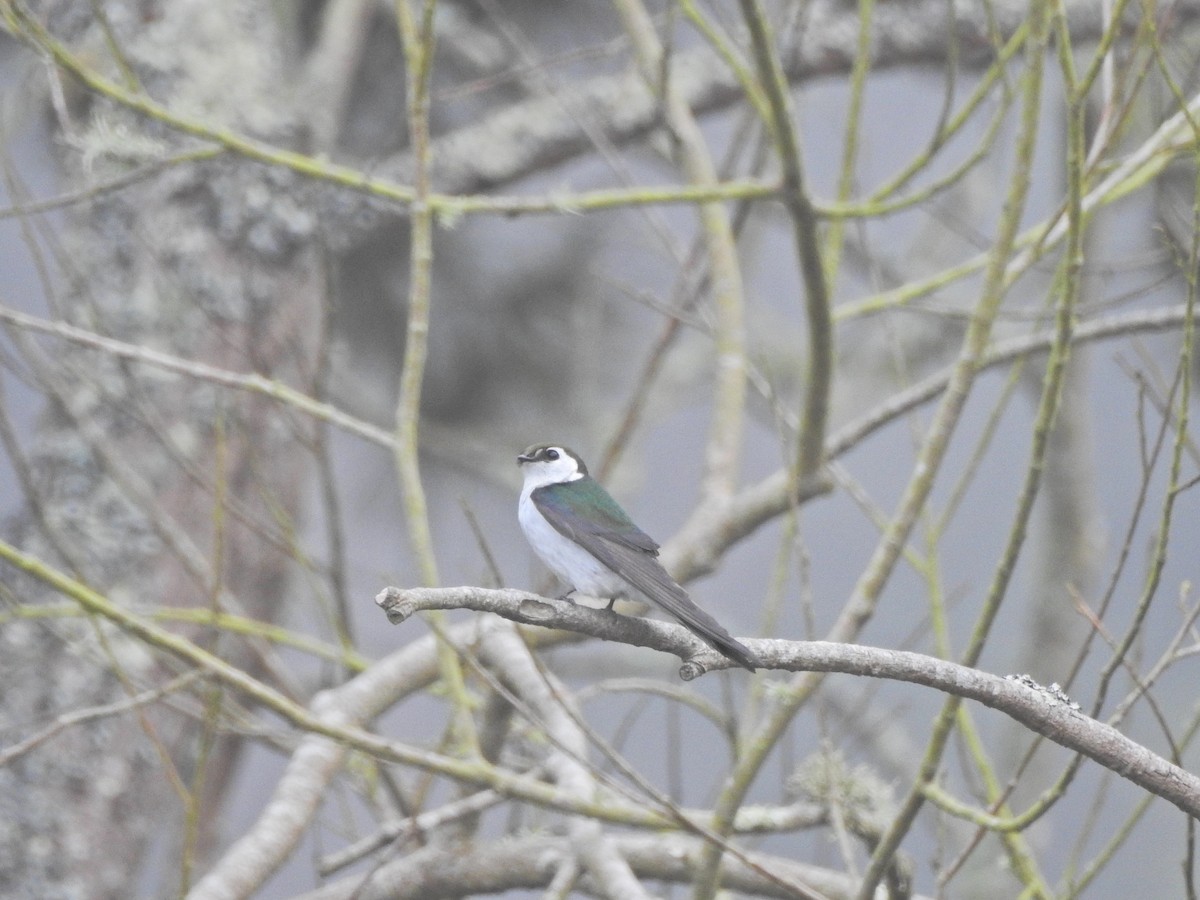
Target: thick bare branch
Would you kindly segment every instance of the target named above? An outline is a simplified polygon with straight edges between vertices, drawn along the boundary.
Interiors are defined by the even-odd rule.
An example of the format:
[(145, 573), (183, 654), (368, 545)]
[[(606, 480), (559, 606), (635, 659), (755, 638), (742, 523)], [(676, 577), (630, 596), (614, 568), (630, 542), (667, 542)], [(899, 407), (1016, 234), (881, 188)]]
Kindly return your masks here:
[[(971, 699), (1002, 712), (1054, 742), (1081, 753), (1132, 782), (1173, 803), (1190, 816), (1200, 818), (1200, 779), (1104, 724), (1087, 716), (1053, 688), (1042, 688), (1019, 677), (994, 675), (917, 653), (819, 641), (793, 641), (743, 638), (765, 669), (799, 672), (841, 673), (917, 683), (957, 697)], [(706, 650), (683, 626), (623, 616), (607, 610), (597, 610), (521, 591), (459, 587), (438, 589), (386, 589), (376, 600), (392, 622), (402, 622), (420, 610), (462, 608), (494, 613), (519, 624), (572, 630), (598, 638), (673, 652), (686, 660), (681, 673), (686, 679), (731, 664), (714, 651)]]

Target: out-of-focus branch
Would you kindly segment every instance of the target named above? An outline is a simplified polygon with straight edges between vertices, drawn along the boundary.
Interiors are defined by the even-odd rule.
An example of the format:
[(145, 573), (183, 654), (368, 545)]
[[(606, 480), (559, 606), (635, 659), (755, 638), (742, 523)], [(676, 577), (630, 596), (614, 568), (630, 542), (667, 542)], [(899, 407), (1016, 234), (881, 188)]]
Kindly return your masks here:
[[(660, 825), (667, 820), (653, 813), (625, 808), (614, 817), (614, 809), (596, 801), (584, 802), (567, 797), (538, 781), (475, 761), (464, 761), (379, 737), (356, 727), (339, 725), (345, 720), (341, 715), (324, 718), (183, 636), (170, 632), (115, 604), (101, 594), (0, 539), (0, 560), (67, 596), (90, 613), (104, 619), (150, 646), (194, 665), (211, 678), (281, 715), (297, 727), (336, 740), (380, 758), (432, 771), (467, 783), (498, 787), (515, 795), (584, 815), (598, 815), (605, 820)], [(339, 710), (347, 717), (351, 711)]]
[[(507, 799), (496, 791), (485, 790), (428, 811), (414, 818), (384, 821), (377, 832), (333, 853), (321, 860), (318, 867), (321, 875), (328, 876), (395, 841), (402, 843), (419, 834), (430, 831), (446, 823), (491, 807)], [(809, 801), (801, 801), (785, 806), (746, 806), (741, 809), (733, 828), (734, 833), (759, 835), (783, 833), (811, 829), (827, 823), (828, 813), (824, 805)], [(706, 810), (684, 809), (681, 814), (693, 822), (706, 822), (710, 815)], [(695, 695), (679, 691), (679, 702), (696, 703)], [(655, 681), (656, 689), (663, 686)]]
[[(1117, 163), (1095, 185), (1088, 188), (1081, 199), (1082, 211), (1087, 216), (1141, 188), (1158, 176), (1180, 154), (1194, 152), (1194, 138), (1190, 123), (1200, 112), (1200, 94), (1196, 94), (1178, 111), (1156, 128), (1152, 135)], [(986, 269), (992, 258), (991, 252), (984, 252), (933, 275), (859, 301), (839, 304), (834, 319), (839, 321), (904, 305), (920, 297), (926, 296), (955, 281)], [(1011, 285), (1050, 250), (1056, 248), (1067, 236), (1068, 221), (1059, 209), (1052, 217), (1029, 228), (1016, 239), (1015, 246), (1020, 249), (1008, 262), (1004, 283)]]
[(783, 171), (782, 201), (792, 220), (794, 239), (805, 290), (804, 302), (807, 316), (809, 355), (804, 388), (805, 396), (798, 443), (797, 480), (806, 480), (816, 475), (822, 464), (832, 382), (834, 341), (828, 284), (820, 246), (817, 215), (806, 187), (802, 159), (786, 76), (770, 35), (764, 11), (757, 0), (740, 0), (743, 17), (747, 24), (759, 73), (770, 111), (770, 124)]
[(199, 677), (198, 672), (192, 671), (178, 676), (159, 686), (105, 705), (77, 710), (60, 715), (46, 728), (16, 743), (0, 750), (0, 768), (11, 765), (25, 755), (31, 752), (63, 731), (76, 725), (116, 715), (148, 705), (170, 694), (191, 686)]
[[(750, 535), (765, 522), (787, 511), (793, 504), (806, 502), (828, 489), (821, 479), (794, 485), (787, 469), (780, 469), (756, 483), (740, 490), (733, 500), (726, 515), (668, 541), (661, 552), (664, 563), (677, 579), (686, 581), (711, 572), (728, 548)], [(874, 410), (847, 424), (829, 437), (825, 458), (834, 460), (860, 444), (869, 435), (905, 414), (934, 400), (946, 390), (954, 375), (954, 367), (950, 366), (925, 378), (887, 400)], [(1185, 305), (1174, 305), (1162, 309), (1119, 314), (1079, 325), (1073, 335), (1074, 344), (1080, 344), (1133, 333), (1175, 330), (1186, 320)], [(1050, 330), (996, 342), (977, 363), (978, 371), (1005, 365), (1022, 356), (1047, 350), (1052, 344), (1055, 332)]]
[(242, 838), (190, 892), (192, 899), (248, 895), (282, 862), (306, 825), (305, 811), (314, 811), (347, 749), (353, 748), (385, 760), (406, 764), (466, 783), (497, 789), (510, 796), (542, 803), (588, 817), (663, 827), (672, 820), (651, 810), (597, 797), (579, 798), (525, 775), (475, 761), (465, 761), (379, 737), (364, 730), (361, 725), (396, 700), (396, 691), (389, 688), (400, 679), (410, 685), (424, 683), (409, 667), (433, 661), (418, 654), (397, 654), (393, 665), (374, 666), (344, 687), (318, 695), (310, 710), (209, 651), (115, 604), (102, 595), (0, 539), (0, 559), (78, 603), (84, 610), (109, 622), (150, 647), (181, 659), (217, 682), (244, 695), (313, 735), (296, 754), (259, 826)]
[[(405, 510), (406, 529), (422, 582), (429, 587), (440, 582), (419, 459), (422, 387), (427, 357), (432, 299), (433, 239), (433, 212), (428, 201), (432, 189), (430, 145), (430, 87), (435, 47), (434, 13), (436, 0), (420, 0), (420, 18), (414, 16), (409, 0), (396, 0), (394, 7), (406, 63), (406, 92), (409, 132), (415, 168), (409, 235), (410, 246), (408, 307), (403, 356), (395, 418), (395, 462)], [(480, 754), (461, 666), (455, 648), (439, 638), (439, 668), (453, 704), (453, 735), (461, 750), (474, 757)], [(435, 613), (430, 622), (435, 634), (440, 636), (447, 623)]]
[[(242, 374), (103, 336), (66, 323), (52, 322), (0, 306), (0, 320), (87, 346), (92, 346), (121, 358), (243, 391), (263, 394), (383, 447), (394, 447), (394, 435), (281, 383), (256, 374)], [(823, 480), (792, 487), (787, 470), (782, 469), (737, 492), (725, 514), (669, 541), (663, 548), (663, 560), (678, 580), (687, 581), (712, 571), (724, 552), (768, 521), (786, 511), (793, 503), (806, 501), (828, 490)], [(885, 425), (937, 398), (948, 384), (954, 370), (949, 367), (932, 374), (881, 403), (878, 407), (828, 436), (826, 458), (837, 459)], [(1127, 335), (1176, 330), (1186, 319), (1185, 305), (1176, 305), (1158, 309), (1117, 314), (1078, 324), (1072, 338), (1076, 345)], [(1020, 357), (1049, 349), (1055, 334), (1049, 330), (998, 341), (978, 363), (980, 370), (1005, 365)]]
[[(550, 741), (545, 767), (562, 791), (586, 801), (597, 794), (598, 783), (587, 760), (588, 739), (578, 719), (566, 708), (564, 696), (538, 668), (526, 646), (511, 627), (496, 632), (482, 648), (481, 660), (520, 701), (521, 705), (545, 731)], [(589, 875), (601, 896), (614, 900), (649, 900), (650, 896), (639, 882), (626, 861), (615, 849), (611, 835), (605, 833), (599, 821), (572, 816), (567, 827), (574, 858), (570, 863)]]
[(255, 373), (245, 374), (176, 356), (153, 348), (121, 341), (65, 322), (51, 321), (0, 305), (0, 320), (24, 329), (50, 335), (84, 346), (94, 347), (119, 359), (133, 361), (192, 378), (272, 398), (296, 409), (317, 420), (328, 422), (347, 432), (386, 448), (395, 448), (394, 434), (348, 414), (333, 405), (318, 400), (277, 380)]
[[(708, 202), (698, 208), (709, 264), (709, 284), (715, 310), (715, 335), (716, 371), (712, 395), (713, 415), (707, 439), (701, 500), (691, 519), (705, 519), (724, 507), (733, 491), (738, 473), (745, 399), (746, 358), (743, 284), (733, 230), (724, 204)], [(641, 0), (617, 0), (616, 6), (632, 42), (640, 71), (651, 91), (660, 94), (663, 113), (680, 158), (681, 168), (690, 184), (710, 187), (719, 181), (713, 160), (688, 100), (676, 83), (674, 59), (666, 56), (651, 19)]]
[(398, 401), (395, 416), (397, 437), (395, 455), (405, 507), (408, 533), (422, 580), (427, 586), (437, 585), (438, 577), (427, 507), (419, 470), (418, 443), (422, 386), (428, 350), (431, 298), (433, 221), (428, 199), (431, 190), (429, 132), (429, 90), (434, 52), (433, 0), (424, 0), (421, 23), (414, 22), (408, 0), (396, 0), (396, 12), (406, 59), (409, 130), (415, 163), (414, 194), (411, 212), (408, 309)]
[(305, 82), (304, 92), (309, 101), (306, 108), (313, 145), (318, 151), (327, 152), (336, 146), (336, 138), (355, 85), (354, 73), (361, 61), (370, 31), (371, 21), (378, 5), (377, 0), (336, 0), (324, 6), (315, 44), (306, 61), (304, 74)]
[(360, 840), (341, 850), (322, 859), (317, 867), (322, 877), (326, 877), (389, 845), (401, 849), (412, 839), (464, 818), (475, 816), (506, 801), (506, 797), (498, 791), (487, 789), (469, 795), (440, 807), (400, 820), (384, 822), (376, 833)]
[[(871, 614), (900, 549), (905, 544), (919, 508), (923, 508), (977, 373), (977, 360), (984, 355), (993, 324), (1007, 289), (1010, 264), (1030, 186), (1033, 158), (1040, 122), (1043, 74), (1051, 17), (1050, 3), (1032, 2), (1020, 123), (1015, 157), (996, 238), (991, 249), (981, 300), (976, 306), (952, 377), (897, 512), (832, 633), (855, 636)], [(1046, 442), (1060, 396), (1061, 378), (1070, 345), (1071, 317), (1077, 295), (1079, 258), (1065, 262), (1072, 278), (1063, 290), (1052, 351), (1035, 429), (1034, 445), (1007, 544), (998, 564), (964, 659), (971, 666), (978, 658), (1007, 588), (1024, 539), (1025, 527), (1040, 485)], [(933, 779), (954, 726), (955, 701), (950, 700), (937, 718), (918, 776), (893, 823), (874, 850), (859, 897), (869, 900), (925, 799), (919, 784)], [(1067, 220), (1072, 253), (1077, 253), (1082, 233), (1082, 156), (1073, 157), (1072, 205)], [(1020, 871), (1029, 889), (1039, 891), (1028, 871)]]
[[(852, 642), (874, 615), (877, 604), (930, 493), (964, 409), (981, 360), (986, 353), (991, 330), (1007, 288), (1006, 275), (1019, 230), (1020, 220), (1027, 194), (1040, 105), (1047, 12), (1043, 9), (1030, 15), (1042, 25), (1032, 24), (1027, 49), (1028, 66), (1022, 101), (1022, 119), (1011, 179), (996, 237), (988, 254), (989, 261), (982, 295), (974, 309), (947, 387), (918, 453), (918, 457), (896, 509), (827, 637), (830, 641)], [(795, 677), (748, 743), (716, 807), (721, 816), (740, 803), (766, 759), (794, 717), (820, 683), (820, 678), (808, 673)], [(881, 844), (874, 851), (861, 896), (873, 897), (874, 886), (892, 860), (894, 847)]]
[[(661, 124), (656, 95), (637, 73), (601, 76), (559, 90), (554, 98), (539, 97), (510, 106), (489, 117), (437, 138), (432, 144), (433, 174), (440, 189), (450, 195), (488, 191), (592, 150), (593, 143), (577, 118), (561, 115), (562, 104), (589, 111), (589, 122), (604, 122), (609, 140), (618, 142), (639, 138)], [(287, 168), (338, 187), (315, 196), (335, 250), (352, 246), (377, 229), (383, 220), (408, 214), (403, 206), (412, 201), (413, 158), (408, 152), (372, 167), (371, 173), (282, 149), (175, 114), (144, 94), (134, 93), (86, 66), (18, 7), (5, 4), (6, 23), (11, 32), (39, 47), (90, 89), (181, 132), (216, 143), (241, 156)], [(925, 65), (944, 61), (950, 41), (945, 32), (950, 23), (943, 0), (916, 0), (878, 5), (874, 11), (877, 39), (872, 46), (872, 67), (876, 70), (905, 65)], [(858, 44), (857, 12), (830, 0), (811, 4), (803, 43), (781, 61), (788, 80), (795, 83), (852, 70)], [(672, 84), (692, 110), (705, 113), (737, 101), (743, 97), (740, 81), (708, 46), (676, 55), (672, 68)], [(991, 34), (1006, 38), (1022, 27), (1025, 11), (1020, 3), (1004, 2), (955, 9), (954, 21), (962, 66), (990, 62), (995, 52)], [(1079, 44), (1108, 35), (1100, 6), (1091, 0), (1069, 0), (1063, 4), (1073, 39)], [(1200, 0), (1183, 0), (1171, 7), (1176, 26), (1200, 16)], [(383, 203), (346, 202), (344, 188), (363, 190)], [(1123, 32), (1135, 30), (1136, 18), (1129, 13)]]
[[(578, 124), (559, 114), (556, 102), (536, 98), (500, 111), (492, 116), (439, 138), (435, 143), (436, 177), (441, 190), (457, 193), (484, 192), (591, 151), (591, 143)], [(1018, 2), (958, 4), (950, 18), (943, 0), (917, 0), (877, 4), (874, 11), (876, 41), (872, 43), (871, 67), (874, 71), (907, 65), (934, 65), (945, 62), (951, 42), (957, 41), (960, 68), (990, 63), (995, 54), (994, 34), (1005, 40), (1023, 26), (1028, 11)], [(808, 5), (803, 40), (781, 60), (788, 81), (798, 82), (850, 73), (856, 60), (859, 33), (857, 8), (834, 0), (819, 0)], [(656, 95), (636, 73), (599, 77), (559, 92), (570, 105), (592, 110), (597, 121), (607, 122), (609, 139), (619, 142), (641, 137), (662, 123)], [(744, 98), (738, 75), (708, 46), (676, 54), (672, 67), (672, 82), (695, 113), (711, 112)], [(1105, 35), (1105, 22), (1100, 5), (1091, 0), (1068, 0), (1063, 4), (1077, 45)], [(1200, 1), (1184, 0), (1171, 8), (1176, 25), (1200, 16)], [(403, 155), (384, 164), (379, 171), (403, 181), (412, 164)], [(1135, 33), (1139, 13), (1126, 15), (1124, 33)], [(489, 154), (478, 154), (478, 146), (488, 146)], [(946, 31), (955, 28), (954, 39)]]
[[(479, 842), (465, 846), (429, 846), (380, 868), (368, 885), (362, 886), (362, 877), (352, 875), (295, 898), (301, 900), (421, 900), (428, 897), (482, 895), (522, 889), (548, 889), (556, 875), (571, 863), (575, 849), (567, 836), (525, 835), (494, 842)], [(795, 894), (760, 873), (768, 871), (829, 900), (849, 900), (856, 890), (857, 880), (845, 874), (763, 853), (746, 854), (751, 865), (728, 859), (721, 869), (722, 882), (731, 890), (762, 897), (795, 898)], [(638, 878), (686, 885), (693, 880), (702, 839), (673, 834), (640, 835), (615, 834), (611, 839), (616, 851)], [(593, 878), (582, 878), (579, 890), (592, 895), (599, 889)], [(913, 900), (929, 900), (916, 894)]]
[[(226, 891), (251, 895), (292, 853), (317, 812), (330, 782), (341, 769), (348, 746), (339, 740), (312, 733), (301, 741), (258, 819), (225, 854), (202, 883), (217, 896)], [(438, 678), (436, 639), (428, 635), (409, 642), (347, 683), (320, 693), (312, 703), (313, 714), (341, 726), (364, 725), (395, 703), (429, 687)], [(734, 832), (760, 832), (812, 827), (824, 820), (820, 811), (804, 805), (780, 809), (756, 807), (741, 808), (734, 824)], [(501, 618), (486, 618), (453, 626), (446, 633), (454, 643), (488, 644), (495, 629), (512, 627)], [(644, 813), (644, 803), (641, 808), (624, 807), (623, 825), (660, 830), (674, 824), (670, 817)], [(553, 646), (582, 638), (576, 633), (536, 628), (523, 636), (529, 647)], [(683, 811), (689, 820), (703, 823), (707, 812), (698, 809)]]

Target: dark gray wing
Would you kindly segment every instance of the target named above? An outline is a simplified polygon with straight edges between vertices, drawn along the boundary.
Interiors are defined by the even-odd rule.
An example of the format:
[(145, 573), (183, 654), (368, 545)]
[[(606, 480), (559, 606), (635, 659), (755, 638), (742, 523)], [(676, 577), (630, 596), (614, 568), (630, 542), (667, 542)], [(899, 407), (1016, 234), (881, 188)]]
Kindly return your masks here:
[[(699, 637), (739, 665), (753, 671), (757, 663), (748, 649), (734, 638), (710, 615), (697, 606), (682, 587), (675, 582), (657, 559), (659, 545), (637, 527), (624, 511), (598, 483), (588, 476), (572, 482), (544, 486), (533, 491), (530, 497), (538, 509), (556, 530), (575, 542), (656, 604), (672, 615)], [(589, 510), (585, 518), (574, 511), (582, 508)]]

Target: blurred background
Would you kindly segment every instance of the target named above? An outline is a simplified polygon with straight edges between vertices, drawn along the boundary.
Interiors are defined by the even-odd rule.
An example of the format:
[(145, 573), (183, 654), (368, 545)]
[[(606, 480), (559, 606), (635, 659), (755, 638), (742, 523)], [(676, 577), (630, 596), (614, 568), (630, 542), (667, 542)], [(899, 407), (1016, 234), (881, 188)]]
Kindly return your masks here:
[[(320, 741), (275, 708), (51, 585), (50, 570), (219, 657), (303, 708), (325, 703), (403, 745), (464, 758), (463, 727), (493, 738), (492, 763), (543, 778), (560, 750), (546, 721), (505, 698), (474, 612), (389, 625), (372, 600), (385, 585), (506, 586), (560, 593), (527, 548), (516, 522), (519, 450), (547, 439), (573, 446), (684, 576), (695, 599), (738, 636), (821, 640), (865, 597), (870, 609), (851, 641), (961, 659), (1009, 547), (1020, 550), (977, 666), (1059, 684), (1087, 711), (1195, 772), (1197, 555), (1200, 509), (1186, 309), (1196, 274), (1196, 134), (1183, 111), (1195, 92), (1198, 2), (1152, 10), (1126, 3), (751, 2), (432, 2), (45, 2), (5, 6), (0, 410), (2, 537), (36, 567), (7, 554), (0, 572), (0, 895), (17, 897), (320, 896), (612, 895), (586, 861), (551, 884), (504, 881), (481, 856), (506, 841), (575, 834), (569, 816), (516, 798), (334, 869), (329, 858), (380, 828), (474, 792), (442, 769), (399, 764)], [(1128, 783), (988, 710), (967, 706), (939, 761), (937, 783), (967, 806), (1019, 814), (1072, 772), (1040, 817), (1008, 839), (927, 802), (903, 834), (887, 883), (948, 897), (1190, 895), (1195, 839), (1182, 812)], [(803, 818), (732, 838), (739, 847), (841, 877), (814, 890), (851, 897), (912, 785), (945, 697), (914, 686), (831, 675), (794, 711), (749, 779), (744, 805)], [(675, 657), (622, 644), (544, 638), (527, 662), (579, 718), (590, 777), (634, 783), (601, 748), (610, 743), (643, 779), (687, 809), (710, 810), (799, 675), (724, 671), (682, 684)], [(828, 398), (823, 489), (789, 502), (779, 486), (795, 476), (814, 381)], [(1075, 331), (1044, 456), (1036, 438), (1058, 308), (1069, 302)], [(984, 322), (985, 352), (960, 415), (944, 413), (944, 380)], [(459, 846), (478, 880), (413, 888), (423, 853)], [(816, 332), (799, 252), (806, 233), (819, 248), (831, 334)], [(917, 478), (932, 467), (933, 489), (913, 507), (898, 559), (867, 584)], [(683, 874), (630, 862), (652, 896), (687, 896), (704, 864), (691, 858)], [(755, 16), (787, 81), (790, 121), (774, 120)], [(807, 228), (781, 185), (797, 163), (819, 224)], [(775, 488), (767, 512), (732, 521), (749, 491)], [(1035, 461), (1043, 473), (1027, 522), (1018, 499)], [(452, 629), (457, 665), (434, 653), (436, 630)], [(305, 747), (330, 762), (301, 789)], [(696, 534), (718, 534), (713, 559), (701, 565)], [(798, 896), (769, 881), (738, 895)], [(271, 831), (271, 813), (291, 812), (290, 838)], [(432, 213), (409, 201), (427, 173)], [(419, 480), (406, 480), (408, 438), (416, 440)], [(936, 427), (950, 432), (944, 455), (930, 455)], [(1073, 179), (1087, 215), (1066, 214)], [(369, 880), (413, 858), (386, 888)], [(607, 822), (605, 839), (648, 833)]]

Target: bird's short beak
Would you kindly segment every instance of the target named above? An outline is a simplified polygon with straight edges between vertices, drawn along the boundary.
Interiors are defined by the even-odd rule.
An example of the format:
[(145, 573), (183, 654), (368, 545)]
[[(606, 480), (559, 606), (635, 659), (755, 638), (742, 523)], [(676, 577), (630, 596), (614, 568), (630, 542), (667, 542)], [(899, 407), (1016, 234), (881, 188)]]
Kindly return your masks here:
[(531, 455), (521, 454), (517, 456), (517, 461), (518, 465), (534, 461), (535, 457)]

